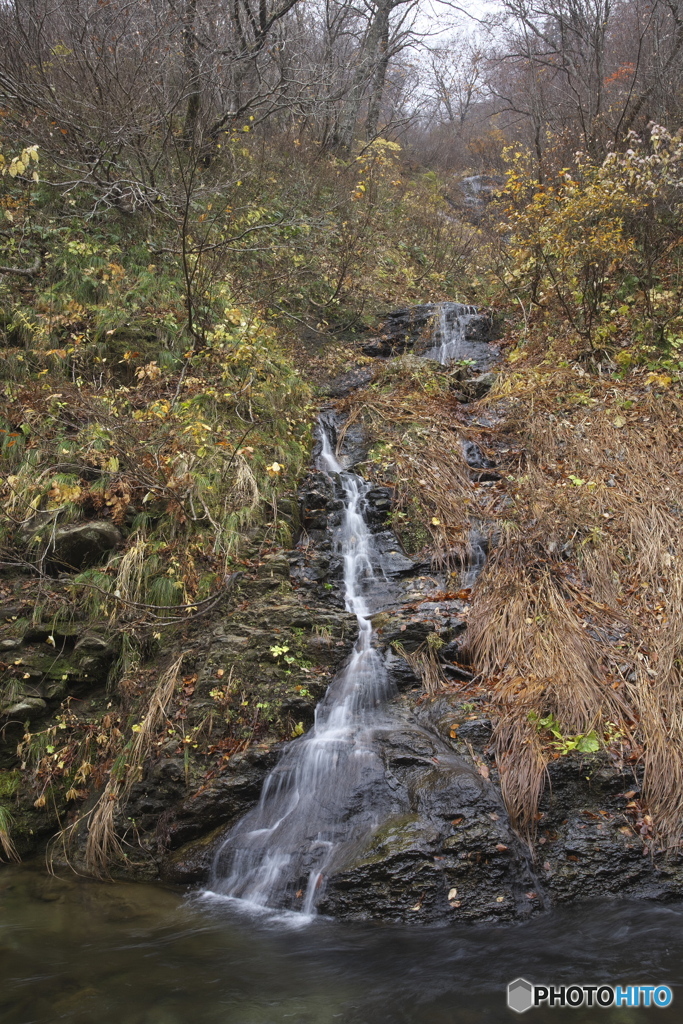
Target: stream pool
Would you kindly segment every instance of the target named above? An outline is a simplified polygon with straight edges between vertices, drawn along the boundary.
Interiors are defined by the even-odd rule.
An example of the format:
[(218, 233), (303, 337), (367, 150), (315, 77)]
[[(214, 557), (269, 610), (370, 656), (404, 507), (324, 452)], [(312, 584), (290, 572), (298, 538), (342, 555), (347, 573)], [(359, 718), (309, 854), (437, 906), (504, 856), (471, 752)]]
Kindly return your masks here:
[[(522, 925), (432, 929), (343, 924), (319, 918), (305, 927), (255, 925), (238, 917), (224, 905), (190, 899), (181, 892), (152, 885), (96, 882), (72, 877), (56, 879), (29, 868), (0, 867), (0, 1021), (4, 1024), (219, 1024), (474, 1024), (520, 1020), (538, 1024), (564, 1020), (628, 1024), (644, 1021), (681, 1022), (683, 1012), (683, 907), (630, 902), (587, 904), (549, 914)], [(521, 975), (537, 984), (670, 984), (675, 998), (668, 1009), (533, 1009), (522, 1017), (505, 1008), (506, 983)]]

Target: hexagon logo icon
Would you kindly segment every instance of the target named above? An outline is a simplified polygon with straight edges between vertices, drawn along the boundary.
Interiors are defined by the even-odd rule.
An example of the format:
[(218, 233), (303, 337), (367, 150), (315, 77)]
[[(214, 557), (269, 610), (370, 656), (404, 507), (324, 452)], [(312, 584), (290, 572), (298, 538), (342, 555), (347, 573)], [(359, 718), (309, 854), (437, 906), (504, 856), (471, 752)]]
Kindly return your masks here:
[(523, 1013), (533, 1006), (533, 987), (531, 983), (521, 977), (508, 984), (507, 1004), (509, 1008), (519, 1013)]

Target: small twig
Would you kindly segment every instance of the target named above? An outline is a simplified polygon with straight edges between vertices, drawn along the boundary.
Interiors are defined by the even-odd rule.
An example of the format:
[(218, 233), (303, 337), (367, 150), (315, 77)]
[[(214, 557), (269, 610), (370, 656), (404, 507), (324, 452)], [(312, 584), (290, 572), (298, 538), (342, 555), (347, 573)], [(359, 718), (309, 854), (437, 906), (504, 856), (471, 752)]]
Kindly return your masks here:
[(33, 264), (28, 268), (20, 268), (16, 267), (0, 266), (0, 273), (5, 274), (9, 274), (27, 277), (33, 277), (37, 275), (41, 269), (43, 264), (44, 253), (41, 251), (35, 259)]

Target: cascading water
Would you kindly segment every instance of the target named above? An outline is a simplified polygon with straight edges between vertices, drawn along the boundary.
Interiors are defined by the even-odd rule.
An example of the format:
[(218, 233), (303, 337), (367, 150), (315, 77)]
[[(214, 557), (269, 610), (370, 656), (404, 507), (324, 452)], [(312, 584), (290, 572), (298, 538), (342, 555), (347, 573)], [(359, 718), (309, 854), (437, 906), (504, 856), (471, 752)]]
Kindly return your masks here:
[(433, 332), (434, 345), (425, 353), (427, 357), (440, 362), (445, 365), (454, 359), (466, 358), (468, 354), (468, 348), (465, 331), (467, 319), (477, 314), (476, 307), (452, 302), (444, 302), (439, 305), (436, 321)]
[[(319, 425), (320, 448), (316, 468), (337, 482), (344, 509), (341, 524), (334, 533), (334, 545), (342, 559), (345, 607), (358, 618), (358, 637), (350, 660), (333, 681), (316, 710), (314, 726), (305, 736), (289, 744), (264, 784), (259, 803), (228, 834), (215, 856), (209, 892), (240, 901), (246, 907), (314, 913), (327, 876), (342, 868), (356, 849), (390, 813), (405, 812), (407, 805), (388, 776), (375, 742), (382, 730), (391, 730), (392, 722), (384, 707), (395, 691), (382, 657), (374, 647), (370, 616), (387, 605), (390, 582), (382, 573), (382, 553), (364, 515), (371, 484), (343, 467), (334, 451), (335, 423), (322, 416)], [(477, 311), (472, 307), (444, 302), (434, 334), (434, 346), (427, 355), (446, 363), (460, 355), (465, 336), (464, 322)], [(485, 556), (478, 537), (466, 585), (472, 585)]]
[(308, 734), (289, 745), (278, 765), (265, 782), (259, 803), (229, 834), (216, 855), (211, 890), (258, 906), (295, 908), (311, 913), (324, 875), (358, 837), (368, 834), (377, 825), (376, 809), (386, 786), (382, 764), (372, 747), (373, 731), (381, 726), (381, 708), (393, 693), (382, 659), (373, 646), (367, 594), (381, 579), (379, 556), (363, 514), (365, 496), (371, 485), (353, 473), (345, 472), (334, 453), (331, 441), (333, 426), (323, 419), (320, 425), (321, 452), (317, 461), (318, 470), (338, 478), (343, 495), (344, 515), (335, 542), (342, 559), (346, 609), (357, 616), (359, 635), (349, 662), (333, 682), (316, 710), (315, 724)]

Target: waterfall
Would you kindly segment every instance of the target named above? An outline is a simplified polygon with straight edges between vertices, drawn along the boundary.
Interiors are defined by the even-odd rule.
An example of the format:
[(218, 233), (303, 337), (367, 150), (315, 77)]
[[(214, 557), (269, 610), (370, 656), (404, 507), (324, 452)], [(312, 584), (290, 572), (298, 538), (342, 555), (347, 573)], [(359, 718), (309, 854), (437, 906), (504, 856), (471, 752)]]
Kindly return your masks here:
[(382, 708), (393, 693), (382, 659), (372, 645), (372, 629), (367, 594), (381, 579), (380, 559), (363, 513), (370, 484), (354, 473), (345, 471), (333, 451), (333, 424), (321, 418), (319, 429), (321, 449), (316, 468), (339, 481), (345, 512), (334, 540), (342, 559), (346, 610), (357, 615), (358, 637), (350, 659), (332, 683), (316, 710), (314, 727), (304, 736), (288, 745), (278, 765), (265, 782), (258, 805), (230, 832), (216, 854), (210, 890), (261, 907), (298, 909), (309, 915), (313, 910), (326, 873), (355, 842), (379, 824), (378, 808), (391, 800), (381, 762), (372, 745), (373, 732), (382, 725)]
[(439, 304), (437, 316), (432, 335), (433, 345), (425, 354), (427, 358), (431, 358), (445, 365), (455, 359), (468, 358), (471, 354), (466, 338), (466, 327), (468, 318), (477, 314), (476, 307), (454, 302), (444, 302)]
[[(335, 451), (336, 430), (333, 419), (322, 416), (318, 425), (319, 452), (315, 467), (335, 482), (345, 510), (332, 539), (343, 564), (343, 583), (346, 610), (357, 616), (358, 638), (346, 666), (336, 676), (316, 710), (313, 728), (305, 735), (287, 745), (277, 765), (265, 781), (259, 802), (228, 834), (215, 855), (209, 892), (235, 900), (248, 909), (294, 910), (305, 916), (313, 913), (324, 888), (325, 877), (344, 866), (355, 848), (390, 814), (402, 808), (400, 800), (388, 777), (374, 741), (379, 731), (392, 725), (385, 706), (395, 692), (380, 654), (374, 649), (371, 615), (386, 606), (390, 581), (383, 576), (381, 552), (366, 520), (367, 495), (373, 485), (343, 467)], [(462, 356), (466, 318), (475, 314), (476, 308), (455, 303), (442, 303), (433, 335), (434, 345), (426, 355), (445, 363)], [(474, 532), (471, 538), (472, 567), (464, 582), (471, 586), (485, 558), (481, 538)]]

